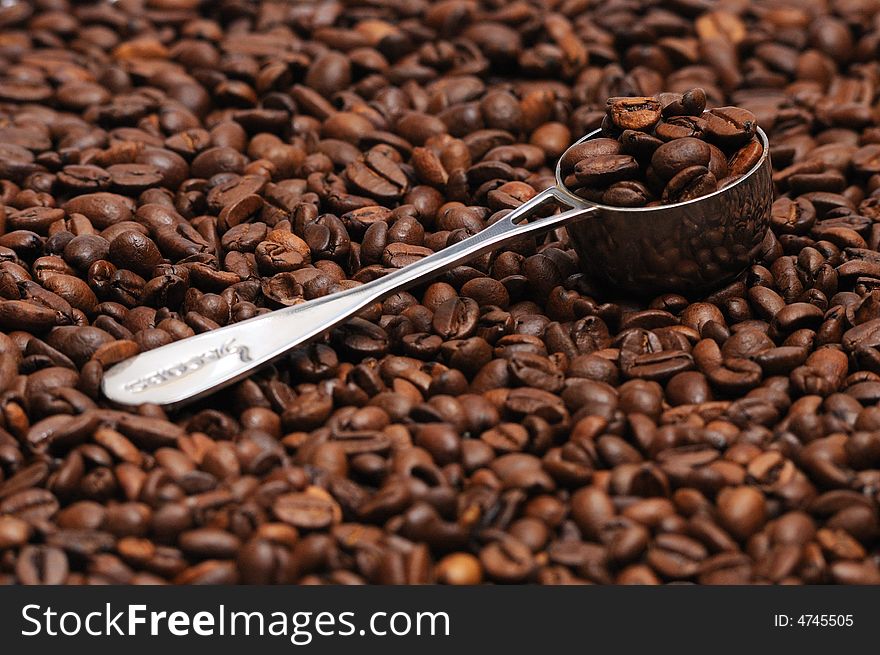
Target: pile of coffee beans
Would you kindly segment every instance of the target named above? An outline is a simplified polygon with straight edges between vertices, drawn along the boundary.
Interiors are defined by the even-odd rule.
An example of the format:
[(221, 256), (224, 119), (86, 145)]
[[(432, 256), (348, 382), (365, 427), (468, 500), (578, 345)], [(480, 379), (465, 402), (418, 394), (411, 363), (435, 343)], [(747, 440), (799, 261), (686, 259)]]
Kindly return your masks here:
[(561, 159), (560, 166), (565, 186), (586, 199), (612, 206), (640, 207), (681, 202), (707, 195), (734, 182), (748, 172), (761, 159), (764, 149), (756, 134), (757, 120), (754, 114), (740, 107), (719, 107), (706, 111), (706, 93), (697, 87), (682, 94), (664, 93), (654, 97), (611, 97), (607, 102), (606, 116), (602, 123), (602, 136), (581, 143), (568, 150)]
[[(568, 0), (545, 2), (478, 0), (204, 0), (6, 0), (0, 8), (0, 583), (117, 583), (880, 583), (880, 113), (880, 3), (876, 0)], [(481, 257), (433, 281), (375, 304), (357, 318), (245, 381), (185, 409), (112, 407), (98, 392), (104, 370), (138, 352), (371, 280), (476, 233), (554, 182), (554, 166), (569, 144), (606, 122), (606, 99), (676, 94), (695, 102), (702, 88), (707, 107), (735, 106), (752, 113), (769, 137), (777, 196), (760, 259), (738, 279), (704, 297), (615, 298), (584, 275), (564, 230)]]

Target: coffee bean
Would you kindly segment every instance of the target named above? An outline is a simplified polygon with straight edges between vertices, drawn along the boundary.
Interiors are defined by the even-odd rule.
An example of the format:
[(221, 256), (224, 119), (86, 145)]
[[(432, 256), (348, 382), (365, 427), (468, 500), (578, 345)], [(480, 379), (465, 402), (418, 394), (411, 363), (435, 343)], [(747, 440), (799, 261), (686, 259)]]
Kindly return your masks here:
[(26, 521), (10, 516), (5, 516), (0, 519), (0, 547), (7, 549), (20, 547), (27, 543), (30, 535), (30, 527)]
[(0, 328), (8, 331), (17, 330), (24, 330), (42, 334), (52, 327), (69, 322), (60, 312), (51, 308), (24, 301), (14, 300), (0, 301)]
[(586, 487), (575, 494), (572, 498), (572, 516), (586, 538), (596, 538), (605, 524), (613, 518), (616, 513), (611, 498), (601, 490), (590, 487)]
[(495, 581), (509, 583), (519, 583), (526, 582), (533, 572), (536, 565), (532, 555), (527, 546), (513, 537), (505, 536), (504, 538), (488, 545), (480, 551), (480, 560), (488, 577)]
[(560, 168), (565, 176), (573, 172), (576, 164), (584, 159), (601, 156), (621, 154), (622, 148), (621, 144), (618, 140), (609, 138), (595, 138), (570, 147), (560, 160)]
[(707, 166), (711, 156), (711, 152), (707, 143), (696, 138), (686, 137), (668, 142), (660, 146), (654, 153), (651, 159), (651, 164), (658, 175), (666, 179), (671, 179), (679, 172), (691, 166)]
[(682, 94), (665, 93), (658, 96), (660, 102), (662, 107), (662, 115), (666, 117), (683, 115), (700, 116), (705, 109), (707, 97), (703, 89), (697, 88), (686, 91)]
[(631, 155), (601, 155), (582, 160), (576, 165), (573, 174), (578, 184), (592, 187), (604, 185), (635, 177), (639, 169), (637, 161)]
[(671, 404), (699, 404), (707, 402), (712, 399), (711, 389), (706, 378), (702, 373), (694, 371), (689, 371), (676, 374), (669, 381), (666, 388), (666, 394)]
[(339, 522), (341, 516), (339, 507), (326, 492), (314, 488), (313, 492), (287, 494), (278, 497), (273, 505), (273, 511), (279, 519), (296, 527), (309, 529), (324, 528)]
[(675, 116), (665, 120), (655, 127), (654, 133), (662, 141), (671, 141), (676, 139), (693, 137), (698, 138), (705, 138), (707, 127), (707, 121), (703, 118), (699, 116)]
[(718, 507), (720, 519), (728, 530), (735, 536), (742, 539), (746, 539), (762, 527), (766, 519), (765, 501), (761, 493), (750, 487), (732, 487), (723, 490), (718, 496)]
[(537, 388), (552, 392), (556, 392), (562, 389), (564, 381), (563, 373), (554, 365), (552, 361), (539, 355), (524, 352), (522, 353), (514, 353), (509, 360), (508, 364), (512, 378), (523, 385)]
[(712, 173), (704, 166), (689, 166), (673, 176), (663, 190), (662, 199), (668, 202), (682, 202), (700, 197), (713, 192), (717, 189), (717, 181)]
[(58, 585), (64, 583), (67, 578), (69, 571), (68, 561), (64, 551), (51, 546), (27, 546), (20, 551), (16, 562), (15, 573), (20, 583), (26, 585)]
[(110, 244), (108, 253), (110, 261), (119, 267), (128, 268), (143, 276), (150, 276), (155, 266), (162, 262), (162, 257), (154, 242), (143, 234), (132, 230), (119, 234)]
[(606, 190), (602, 196), (602, 200), (603, 204), (625, 207), (638, 207), (645, 206), (653, 197), (649, 189), (643, 184), (637, 181), (623, 181), (614, 183)]
[[(587, 199), (617, 206), (636, 207), (645, 206), (653, 201), (652, 188), (664, 203), (684, 202), (712, 193), (721, 185), (749, 171), (763, 156), (763, 146), (754, 136), (758, 120), (747, 110), (735, 107), (723, 107), (711, 110), (701, 117), (706, 97), (704, 89), (694, 89), (682, 95), (671, 94), (661, 97), (612, 98), (608, 100), (606, 118), (602, 125), (604, 134), (593, 147), (586, 142), (573, 147), (562, 159), (560, 167), (566, 185)], [(802, 182), (809, 190), (843, 190), (838, 186), (823, 186), (824, 182), (811, 179)], [(666, 118), (660, 123), (662, 113)]]
[(455, 585), (472, 585), (479, 584), (482, 580), (482, 569), (479, 559), (468, 553), (453, 553), (445, 557), (436, 564), (435, 574), (438, 582)]
[(674, 580), (678, 580), (690, 578), (698, 572), (703, 561), (707, 556), (707, 552), (703, 545), (695, 540), (683, 535), (669, 533), (658, 535), (653, 546), (649, 548), (646, 559), (648, 564), (663, 577)]
[(728, 167), (729, 174), (735, 176), (745, 175), (759, 162), (763, 154), (763, 147), (757, 139), (754, 138), (740, 149), (731, 157)]
[(608, 100), (607, 110), (613, 124), (620, 129), (647, 130), (654, 126), (660, 119), (660, 101), (654, 98), (640, 97), (632, 98), (612, 98)]
[[(641, 161), (649, 160), (653, 154), (664, 142), (660, 139), (652, 135), (645, 132), (634, 130), (626, 130), (619, 136), (619, 143), (625, 153), (632, 155)], [(597, 141), (601, 139), (595, 139), (591, 141)], [(574, 151), (575, 147), (570, 150)]]
[(706, 124), (706, 136), (720, 147), (736, 147), (748, 141), (754, 136), (758, 121), (752, 113), (742, 108), (732, 107), (720, 107), (711, 109), (705, 114)]
[(440, 305), (434, 314), (432, 325), (435, 332), (445, 339), (462, 338), (468, 337), (475, 331), (479, 314), (477, 303), (469, 298), (457, 298), (451, 298)]
[(234, 557), (240, 546), (239, 538), (223, 530), (211, 528), (201, 528), (182, 533), (179, 537), (179, 543), (182, 550), (187, 553), (200, 557), (226, 559)]

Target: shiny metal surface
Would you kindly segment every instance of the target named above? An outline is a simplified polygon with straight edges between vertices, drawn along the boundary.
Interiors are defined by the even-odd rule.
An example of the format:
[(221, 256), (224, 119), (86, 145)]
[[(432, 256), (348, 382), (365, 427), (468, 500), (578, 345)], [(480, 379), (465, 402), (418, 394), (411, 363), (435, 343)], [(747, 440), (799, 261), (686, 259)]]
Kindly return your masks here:
[(147, 403), (174, 405), (193, 400), (248, 375), (252, 370), (281, 356), (290, 349), (327, 331), (376, 301), (505, 244), (528, 235), (539, 234), (585, 218), (596, 210), (575, 200), (573, 209), (523, 223), (518, 221), (534, 214), (539, 207), (547, 203), (569, 202), (565, 195), (552, 186), (479, 233), (395, 272), (360, 286), (195, 336), (143, 353), (117, 365), (105, 373), (102, 385), (103, 392), (110, 400), (127, 405)]
[[(760, 128), (757, 133), (764, 147), (763, 157), (749, 172), (729, 186), (704, 197), (682, 203), (647, 208), (629, 209), (597, 205), (581, 200), (597, 210), (590, 220), (566, 226), (580, 256), (583, 269), (606, 284), (631, 293), (649, 295), (671, 290), (691, 295), (715, 287), (733, 278), (749, 265), (758, 251), (768, 227), (773, 198), (772, 173), (767, 136)], [(557, 183), (567, 196), (572, 196), (563, 186), (557, 165)], [(598, 130), (582, 138), (579, 142), (599, 136)]]
[[(592, 204), (570, 193), (561, 182), (557, 165), (557, 186), (544, 191), (476, 235), (367, 284), (191, 337), (141, 354), (111, 368), (104, 375), (102, 388), (108, 399), (127, 406), (148, 403), (173, 406), (193, 400), (243, 378), (256, 369), (343, 322), (372, 303), (510, 242), (565, 226), (573, 238), (585, 269), (605, 282), (638, 293), (662, 289), (692, 291), (723, 282), (745, 268), (758, 248), (768, 226), (773, 195), (766, 135), (759, 131), (764, 147), (764, 157), (746, 176), (719, 192), (689, 202), (653, 208), (623, 209)], [(560, 213), (534, 219), (538, 209), (548, 203), (570, 207)], [(578, 141), (596, 137), (597, 131)]]

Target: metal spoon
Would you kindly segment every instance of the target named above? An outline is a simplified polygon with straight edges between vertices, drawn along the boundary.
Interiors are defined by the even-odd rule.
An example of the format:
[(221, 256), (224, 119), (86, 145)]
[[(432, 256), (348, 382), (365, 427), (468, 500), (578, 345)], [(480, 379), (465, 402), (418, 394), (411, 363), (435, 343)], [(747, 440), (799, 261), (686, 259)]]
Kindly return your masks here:
[[(138, 355), (109, 369), (104, 375), (102, 389), (109, 400), (126, 405), (149, 403), (174, 406), (188, 402), (242, 379), (256, 369), (343, 322), (376, 301), (431, 278), (480, 255), (527, 236), (535, 236), (565, 225), (572, 237), (585, 270), (612, 285), (642, 293), (656, 289), (694, 291), (716, 285), (743, 271), (758, 251), (767, 228), (773, 196), (768, 140), (762, 129), (757, 131), (765, 153), (750, 171), (722, 190), (687, 202), (636, 209), (596, 205), (575, 195), (564, 186), (558, 164), (556, 170), (557, 185), (545, 190), (477, 234), (367, 284), (187, 338)], [(562, 204), (570, 209), (524, 223), (548, 203)], [(580, 139), (577, 143), (599, 136), (598, 130)]]

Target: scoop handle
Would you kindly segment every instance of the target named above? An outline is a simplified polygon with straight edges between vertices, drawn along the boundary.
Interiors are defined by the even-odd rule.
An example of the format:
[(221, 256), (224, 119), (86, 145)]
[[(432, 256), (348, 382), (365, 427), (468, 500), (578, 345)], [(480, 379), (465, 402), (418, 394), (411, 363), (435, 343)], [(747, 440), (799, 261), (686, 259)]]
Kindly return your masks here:
[(505, 244), (528, 235), (536, 235), (587, 216), (595, 208), (584, 205), (526, 223), (519, 221), (534, 214), (538, 207), (554, 199), (570, 206), (574, 204), (572, 198), (551, 186), (479, 233), (380, 278), (356, 287), (190, 337), (140, 354), (113, 367), (104, 374), (102, 386), (105, 397), (124, 406), (151, 403), (173, 406), (189, 402), (245, 377), (253, 370), (278, 358), (291, 349), (319, 336), (352, 316), (372, 303)]

